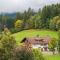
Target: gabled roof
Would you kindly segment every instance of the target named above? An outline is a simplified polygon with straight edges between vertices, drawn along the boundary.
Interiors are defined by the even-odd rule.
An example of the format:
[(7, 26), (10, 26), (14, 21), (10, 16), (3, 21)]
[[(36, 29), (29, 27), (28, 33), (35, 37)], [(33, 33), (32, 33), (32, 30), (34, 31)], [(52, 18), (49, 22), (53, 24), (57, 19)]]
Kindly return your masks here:
[(22, 43), (26, 41), (32, 44), (40, 44), (41, 43), (48, 44), (51, 38), (49, 37), (32, 37), (30, 38), (25, 38), (21, 41)]

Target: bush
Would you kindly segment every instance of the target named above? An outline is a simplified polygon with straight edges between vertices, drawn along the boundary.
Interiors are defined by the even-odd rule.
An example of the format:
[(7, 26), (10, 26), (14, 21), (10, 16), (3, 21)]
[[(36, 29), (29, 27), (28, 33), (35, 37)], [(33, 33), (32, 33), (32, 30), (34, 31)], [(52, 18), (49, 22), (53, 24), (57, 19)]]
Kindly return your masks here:
[(23, 49), (18, 48), (17, 50), (16, 48), (15, 55), (16, 58), (14, 59), (19, 60), (44, 60), (44, 58), (40, 52), (39, 50), (35, 49), (31, 50), (33, 49), (28, 50), (30, 49), (22, 48)]
[(37, 49), (33, 49), (33, 52), (34, 60), (44, 60), (44, 58), (41, 52), (39, 52), (41, 51)]
[(15, 52), (16, 53), (15, 56), (16, 58), (14, 59), (19, 60), (35, 60), (33, 59), (33, 55), (32, 51), (29, 51), (24, 48), (20, 48), (22, 49), (18, 48)]

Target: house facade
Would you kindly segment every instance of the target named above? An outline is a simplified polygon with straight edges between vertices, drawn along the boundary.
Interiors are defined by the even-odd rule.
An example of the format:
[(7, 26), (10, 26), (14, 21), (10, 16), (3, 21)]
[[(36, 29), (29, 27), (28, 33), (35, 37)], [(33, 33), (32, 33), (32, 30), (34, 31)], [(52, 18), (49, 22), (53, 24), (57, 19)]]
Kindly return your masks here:
[(30, 47), (28, 48), (35, 48), (33, 49), (38, 48), (42, 50), (40, 51), (48, 51), (49, 50), (48, 47), (49, 42), (51, 38), (49, 37), (32, 37), (30, 38), (25, 38), (22, 40), (22, 44), (23, 43), (28, 46)]

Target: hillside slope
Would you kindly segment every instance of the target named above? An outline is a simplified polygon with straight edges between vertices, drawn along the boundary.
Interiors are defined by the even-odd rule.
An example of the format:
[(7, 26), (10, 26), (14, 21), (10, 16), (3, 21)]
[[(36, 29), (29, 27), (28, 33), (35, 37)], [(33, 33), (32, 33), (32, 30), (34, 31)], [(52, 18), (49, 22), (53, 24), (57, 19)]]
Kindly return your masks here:
[(14, 34), (13, 35), (15, 38), (17, 42), (19, 42), (25, 37), (36, 37), (34, 36), (39, 35), (40, 37), (44, 36), (42, 37), (46, 36), (50, 36), (50, 37), (58, 39), (58, 33), (55, 31), (42, 30), (25, 30)]

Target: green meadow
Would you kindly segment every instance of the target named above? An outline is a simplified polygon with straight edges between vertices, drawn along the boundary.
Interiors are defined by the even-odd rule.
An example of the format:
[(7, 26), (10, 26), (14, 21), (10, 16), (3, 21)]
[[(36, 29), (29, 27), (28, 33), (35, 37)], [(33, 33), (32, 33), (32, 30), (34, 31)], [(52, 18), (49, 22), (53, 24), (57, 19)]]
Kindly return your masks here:
[(46, 30), (36, 30), (32, 29), (30, 30), (26, 30), (16, 33), (13, 34), (13, 35), (18, 43), (20, 43), (24, 37), (35, 37), (37, 35), (41, 36), (39, 37), (50, 36), (51, 38), (55, 38), (58, 39), (58, 32), (54, 31)]
[(44, 56), (45, 58), (45, 60), (60, 60), (60, 55), (48, 55)]

